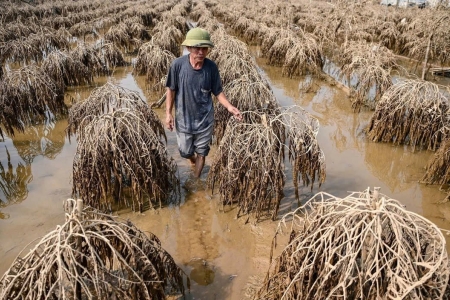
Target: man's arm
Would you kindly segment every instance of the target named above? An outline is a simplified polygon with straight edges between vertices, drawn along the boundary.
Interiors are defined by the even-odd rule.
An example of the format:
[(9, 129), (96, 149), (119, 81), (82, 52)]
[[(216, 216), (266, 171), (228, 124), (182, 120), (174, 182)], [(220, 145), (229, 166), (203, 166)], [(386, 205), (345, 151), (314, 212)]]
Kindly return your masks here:
[(220, 104), (222, 105), (239, 120), (242, 120), (242, 116), (239, 110), (230, 103), (223, 92), (220, 93), (220, 94), (216, 96)]
[(174, 125), (174, 119), (172, 113), (174, 102), (175, 95), (175, 91), (170, 89), (171, 88), (166, 88), (166, 127), (171, 131), (173, 131)]

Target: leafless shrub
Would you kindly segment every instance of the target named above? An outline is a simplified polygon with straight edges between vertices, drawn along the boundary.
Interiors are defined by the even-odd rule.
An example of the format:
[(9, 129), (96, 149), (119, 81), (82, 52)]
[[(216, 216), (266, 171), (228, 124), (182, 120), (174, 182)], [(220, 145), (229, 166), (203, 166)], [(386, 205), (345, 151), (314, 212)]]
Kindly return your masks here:
[[(277, 216), (279, 205), (283, 195), (283, 188), (285, 183), (284, 166), (284, 156), (286, 144), (286, 133), (293, 145), (289, 147), (290, 155), (292, 160), (307, 158), (306, 152), (310, 151), (319, 153), (310, 154), (309, 157), (316, 155), (323, 157), (319, 148), (311, 146), (316, 142), (314, 133), (308, 129), (309, 124), (301, 124), (305, 118), (298, 118), (299, 115), (307, 114), (307, 112), (297, 107), (293, 107), (281, 112), (278, 108), (243, 113), (244, 120), (240, 122), (234, 118), (230, 119), (212, 164), (207, 181), (212, 190), (217, 184), (221, 198), (221, 202), (225, 205), (238, 205), (238, 217), (242, 214), (255, 214), (256, 220), (269, 216), (274, 220)], [(297, 163), (294, 172), (308, 175), (310, 179), (315, 180), (314, 173), (324, 171), (323, 159), (318, 165), (303, 163)], [(309, 135), (309, 139), (300, 139), (305, 135)], [(305, 184), (312, 183), (303, 178)], [(298, 132), (307, 129), (307, 132)], [(319, 176), (320, 180), (325, 177)]]
[(71, 50), (70, 54), (74, 60), (80, 61), (88, 68), (90, 72), (98, 76), (108, 74), (110, 70), (108, 69), (106, 64), (102, 60), (97, 49), (92, 46), (88, 45), (84, 43), (78, 43), (77, 47)]
[(368, 128), (368, 137), (375, 142), (391, 142), (395, 144), (406, 144), (411, 145), (414, 149), (423, 147), (434, 151), (441, 145), (444, 135), (443, 129), (449, 127), (450, 117), (448, 100), (439, 89), (439, 86), (433, 83), (420, 80), (405, 80), (394, 85), (385, 92), (377, 104), (375, 111), (370, 121)]
[[(362, 106), (366, 106), (373, 109), (383, 94), (392, 84), (392, 79), (390, 74), (392, 70), (398, 68), (393, 53), (385, 47), (374, 44), (368, 44), (364, 42), (352, 42), (344, 46), (340, 58), (342, 65), (342, 74), (347, 77), (347, 85), (352, 89), (352, 106), (354, 110), (359, 111)], [(373, 95), (370, 95), (370, 89), (375, 88)]]
[(139, 111), (142, 116), (158, 137), (165, 138), (164, 127), (156, 114), (140, 96), (136, 92), (120, 87), (109, 82), (104, 85), (93, 90), (88, 98), (81, 102), (75, 103), (70, 109), (69, 114), (67, 132), (68, 136), (76, 133), (83, 119), (89, 116), (100, 116), (105, 113), (109, 113), (120, 108), (127, 108)]
[(99, 212), (89, 207), (78, 213), (74, 199), (70, 199), (66, 202), (66, 206), (73, 205), (66, 215), (65, 223), (45, 235), (28, 253), (19, 255), (10, 268), (2, 277), (0, 281), (1, 290), (0, 295), (3, 299), (38, 299), (42, 298), (51, 299), (77, 299), (92, 298), (105, 299), (109, 298), (132, 299), (165, 299), (169, 293), (185, 294), (183, 281), (186, 276), (182, 270), (176, 265), (172, 257), (162, 248), (159, 239), (151, 233), (145, 234), (129, 221), (125, 222)]
[(424, 217), (404, 209), (403, 205), (397, 201), (381, 194), (368, 191), (362, 192), (355, 192), (341, 199), (323, 192), (317, 194), (303, 206), (283, 217), (279, 224), (275, 238), (286, 226), (290, 233), (289, 243), (275, 260), (267, 274), (266, 280), (253, 299), (363, 299), (397, 298), (402, 299), (442, 299), (449, 279), (448, 257), (445, 245), (445, 238), (439, 228)]
[(178, 199), (179, 191), (179, 182), (176, 176), (177, 167), (175, 161), (169, 157), (165, 146), (141, 112), (135, 109), (120, 108), (109, 113), (104, 113), (99, 116), (89, 115), (81, 121), (77, 134), (78, 145), (73, 165), (73, 194), (83, 198), (90, 205), (105, 211), (112, 211), (113, 202), (130, 207), (135, 211), (141, 212), (149, 208), (161, 207)]
[(64, 87), (57, 84), (50, 77), (35, 66), (27, 66), (15, 71), (11, 71), (5, 74), (0, 87), (0, 126), (0, 135), (3, 136), (2, 125), (7, 134), (13, 136), (15, 130), (23, 131), (29, 124), (45, 119), (52, 120), (60, 114), (66, 113), (67, 109), (63, 98)]
[(48, 56), (43, 62), (41, 67), (44, 73), (51, 77), (60, 86), (72, 86), (77, 85), (88, 84), (92, 82), (93, 78), (88, 69), (84, 64), (80, 61), (75, 60), (72, 56), (65, 52), (59, 51), (52, 51)]
[(158, 82), (163, 76), (167, 75), (168, 71), (173, 60), (176, 58), (173, 53), (163, 49), (152, 41), (151, 41), (144, 44), (140, 47), (134, 67), (133, 72), (134, 74), (143, 75), (145, 74), (147, 77), (147, 81), (154, 83)]

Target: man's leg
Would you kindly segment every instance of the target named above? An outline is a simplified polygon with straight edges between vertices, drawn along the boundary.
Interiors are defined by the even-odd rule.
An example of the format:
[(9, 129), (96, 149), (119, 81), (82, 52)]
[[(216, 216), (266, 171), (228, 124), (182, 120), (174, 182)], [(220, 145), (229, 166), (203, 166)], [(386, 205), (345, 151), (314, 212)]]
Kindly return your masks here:
[(210, 144), (213, 132), (213, 125), (212, 125), (204, 131), (194, 136), (194, 147), (196, 154), (196, 159), (195, 164), (194, 175), (196, 178), (200, 178), (203, 169), (205, 164), (205, 159), (208, 154), (210, 150)]
[(194, 176), (197, 178), (201, 177), (200, 176), (202, 171), (205, 164), (205, 157), (197, 154), (195, 164)]
[(177, 141), (179, 150), (181, 157), (188, 159), (193, 167), (195, 167), (196, 161), (196, 156), (194, 150), (194, 135), (190, 134), (183, 133), (179, 133), (177, 130)]
[(195, 167), (197, 159), (196, 160), (196, 156), (195, 154), (187, 158), (190, 162), (192, 166), (193, 166)]

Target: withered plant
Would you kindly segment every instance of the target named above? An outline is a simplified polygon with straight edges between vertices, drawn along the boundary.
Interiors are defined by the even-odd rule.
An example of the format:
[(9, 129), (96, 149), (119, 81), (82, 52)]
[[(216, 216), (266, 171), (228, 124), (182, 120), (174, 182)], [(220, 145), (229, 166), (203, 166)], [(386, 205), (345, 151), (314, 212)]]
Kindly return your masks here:
[(165, 145), (144, 117), (139, 111), (126, 108), (120, 108), (112, 112), (103, 114), (99, 116), (87, 116), (81, 121), (77, 136), (78, 143), (73, 165), (73, 194), (85, 199), (86, 203), (103, 211), (112, 211), (115, 203), (122, 207), (131, 207), (132, 210), (141, 212), (149, 208), (159, 208), (178, 199), (179, 191), (179, 182), (176, 176), (177, 168), (175, 161), (168, 155)]
[(218, 60), (219, 62), (218, 66), (220, 72), (223, 85), (226, 85), (234, 80), (238, 79), (245, 75), (252, 81), (261, 81), (262, 77), (258, 71), (256, 64), (254, 60), (250, 55), (242, 56), (232, 53), (227, 52), (223, 52)]
[[(392, 84), (391, 70), (398, 68), (393, 53), (385, 47), (375, 44), (371, 44), (364, 42), (352, 42), (343, 46), (342, 53), (339, 58), (342, 63), (342, 75), (346, 77), (348, 85), (352, 92), (352, 106), (355, 111), (359, 111), (363, 105), (373, 109), (383, 94)], [(376, 90), (371, 94), (373, 88)]]
[[(242, 75), (241, 77), (230, 82), (224, 86), (224, 90), (230, 103), (241, 111), (255, 111), (263, 109), (275, 110), (278, 106), (277, 101), (267, 82), (260, 80), (256, 81), (247, 75)], [(220, 104), (216, 100), (214, 110), (215, 116), (214, 133), (215, 143), (219, 144), (224, 134), (228, 121), (232, 115), (227, 110), (224, 106)]]
[(147, 29), (143, 23), (142, 25), (142, 20), (137, 16), (124, 20), (124, 22), (127, 26), (128, 27), (128, 31), (131, 37), (134, 38), (142, 40), (146, 40), (150, 39), (150, 35)]
[(32, 33), (26, 37), (0, 43), (0, 48), (1, 60), (20, 63), (24, 62), (27, 63), (31, 61), (38, 61), (42, 59), (45, 54), (57, 49), (67, 49), (69, 44), (66, 36), (64, 30), (56, 31), (50, 31), (47, 30), (36, 33)]
[(261, 48), (262, 56), (267, 57), (270, 50), (277, 40), (279, 40), (283, 39), (283, 44), (280, 40), (277, 47), (273, 50), (272, 56), (278, 53), (279, 52), (275, 51), (277, 48), (281, 48), (278, 50), (283, 50), (287, 51), (286, 45), (282, 48), (280, 47), (287, 43), (289, 44), (290, 40), (286, 38), (294, 36), (292, 35), (294, 34), (290, 31), (285, 29), (271, 28), (270, 28), (265, 31), (263, 36), (260, 38), (262, 39)]
[(68, 86), (73, 86), (92, 83), (93, 78), (88, 69), (81, 61), (75, 59), (69, 54), (65, 52), (59, 51), (52, 51), (48, 56), (43, 62), (41, 67), (44, 73), (45, 73), (61, 86), (67, 87)]
[(450, 116), (448, 100), (440, 90), (438, 85), (433, 83), (420, 80), (405, 80), (390, 87), (383, 95), (377, 104), (375, 111), (371, 118), (368, 128), (368, 136), (372, 141), (379, 142), (391, 142), (395, 144), (403, 144), (410, 145), (414, 149), (417, 147), (435, 151), (440, 146), (445, 132), (441, 129), (449, 128)]
[(215, 46), (208, 55), (209, 58), (216, 62), (219, 66), (227, 60), (229, 55), (233, 54), (238, 56), (242, 59), (248, 60), (252, 60), (251, 56), (249, 53), (247, 45), (243, 42), (227, 34), (222, 28), (215, 31), (211, 36), (212, 41), (213, 41)]
[(105, 62), (108, 69), (112, 69), (119, 66), (123, 66), (127, 64), (124, 58), (122, 53), (118, 47), (112, 43), (109, 43), (102, 45), (100, 49), (99, 50), (101, 54), (102, 60)]
[(288, 156), (292, 166), (292, 172), (296, 198), (299, 200), (299, 182), (302, 181), (302, 186), (311, 186), (311, 191), (313, 190), (314, 182), (318, 181), (320, 187), (326, 178), (326, 173), (325, 156), (318, 143), (317, 139), (317, 135), (319, 131), (319, 124), (318, 120), (305, 111), (294, 106), (294, 107), (287, 109), (285, 115), (286, 123), (290, 129), (287, 134), (289, 141), (288, 149), (289, 149)]
[(323, 52), (321, 46), (317, 41), (317, 37), (310, 34), (304, 33), (294, 44), (294, 45), (287, 50), (283, 64), (282, 75), (290, 77), (304, 75), (308, 72), (317, 75), (321, 73), (324, 64), (323, 59)]
[(2, 299), (121, 299), (165, 299), (170, 294), (183, 295), (185, 290), (183, 281), (188, 279), (186, 275), (176, 264), (171, 256), (162, 248), (160, 240), (154, 234), (141, 232), (134, 224), (101, 213), (89, 207), (83, 209), (74, 199), (68, 199), (65, 205), (67, 209), (65, 222), (47, 234), (27, 253), (21, 253), (0, 280), (0, 295)]
[(128, 31), (128, 27), (124, 22), (111, 26), (105, 34), (104, 37), (105, 41), (108, 42), (112, 43), (119, 47), (129, 50), (130, 41), (132, 37), (131, 36)]
[[(450, 185), (450, 139), (446, 138), (441, 144), (439, 148), (429, 161), (426, 168), (426, 172), (419, 182), (429, 184), (436, 184), (440, 185), (443, 190), (448, 190), (448, 186)], [(446, 201), (450, 201), (450, 192), (445, 200)]]
[(90, 37), (95, 38), (99, 35), (95, 27), (95, 23), (91, 21), (82, 21), (76, 23), (72, 26), (69, 29), (70, 34), (74, 36), (81, 37), (82, 37), (84, 42), (86, 42), (86, 37), (92, 36)]
[(163, 126), (158, 116), (140, 96), (138, 93), (108, 82), (104, 85), (93, 90), (87, 99), (83, 101), (74, 104), (71, 108), (69, 112), (67, 132), (68, 136), (76, 133), (79, 128), (81, 123), (85, 117), (92, 116), (99, 116), (105, 113), (110, 113), (117, 109), (124, 108), (138, 111), (143, 117), (145, 121), (152, 129), (159, 138), (166, 138)]
[(172, 52), (163, 49), (152, 41), (150, 41), (142, 45), (139, 49), (136, 61), (134, 65), (133, 74), (142, 75), (146, 75), (148, 82), (155, 83), (159, 81), (162, 77), (167, 75), (168, 71), (173, 60), (176, 58)]
[(279, 66), (283, 66), (288, 50), (292, 49), (298, 41), (296, 37), (295, 38), (293, 34), (289, 34), (283, 37), (278, 37), (274, 42), (270, 48), (267, 53), (263, 54), (268, 58), (267, 63), (270, 65)]
[[(303, 179), (305, 186), (317, 177), (313, 174), (318, 173), (319, 181), (325, 178), (325, 173), (323, 155), (318, 147), (312, 146), (317, 143), (314, 133), (308, 128), (309, 124), (297, 126), (306, 119), (313, 119), (312, 117), (298, 118), (298, 115), (307, 114), (307, 112), (298, 107), (292, 107), (282, 111), (278, 108), (261, 110), (243, 113), (243, 121), (238, 121), (234, 118), (230, 118), (225, 132), (213, 161), (207, 180), (208, 185), (213, 189), (217, 186), (223, 205), (238, 206), (237, 216), (253, 214), (257, 220), (269, 217), (273, 219), (277, 217), (280, 202), (283, 197), (283, 190), (285, 182), (284, 168), (285, 150), (287, 146), (286, 138), (289, 138), (289, 144), (294, 144), (288, 148), (290, 159), (296, 162), (296, 166), (293, 171), (302, 174), (307, 174)], [(314, 154), (322, 158), (318, 164), (316, 159), (311, 164), (305, 163), (297, 163), (297, 159), (314, 158)], [(318, 152), (305, 155), (307, 151)], [(307, 135), (309, 139), (300, 139)], [(308, 132), (298, 132), (302, 130), (308, 130)]]
[(179, 29), (172, 25), (167, 26), (160, 22), (160, 26), (155, 27), (153, 37), (152, 37), (154, 44), (158, 45), (163, 49), (171, 52), (177, 57), (181, 55), (181, 48), (180, 46), (184, 39), (184, 35)]
[(64, 102), (64, 86), (61, 86), (45, 73), (34, 65), (30, 65), (14, 71), (7, 72), (4, 77), (0, 86), (0, 135), (3, 135), (2, 127), (8, 135), (14, 136), (14, 130), (24, 131), (25, 127), (32, 123), (35, 123), (44, 120), (52, 121), (58, 116), (67, 112), (67, 108)]
[(77, 47), (71, 50), (70, 54), (74, 60), (80, 61), (88, 68), (91, 73), (97, 76), (105, 75), (109, 73), (110, 71), (105, 63), (103, 62), (99, 52), (94, 46), (88, 45), (84, 43), (78, 43)]
[(323, 192), (317, 194), (301, 207), (283, 217), (280, 222), (272, 245), (276, 244), (276, 236), (286, 229), (290, 234), (289, 242), (272, 264), (263, 285), (253, 299), (377, 299), (383, 298), (412, 299), (442, 299), (449, 277), (448, 258), (445, 246), (445, 237), (437, 226), (422, 216), (406, 210), (398, 201), (381, 194), (377, 189), (373, 191), (355, 192), (344, 198), (339, 198)]
[(237, 216), (254, 214), (256, 219), (271, 217), (275, 219), (277, 215), (279, 204), (283, 196), (283, 190), (285, 179), (283, 163), (284, 157), (285, 128), (283, 123), (278, 120), (274, 114), (251, 112), (244, 112), (244, 121), (240, 122), (233, 118), (229, 120), (227, 128), (215, 156), (209, 172), (207, 182), (211, 189), (218, 187), (222, 205), (238, 205)]

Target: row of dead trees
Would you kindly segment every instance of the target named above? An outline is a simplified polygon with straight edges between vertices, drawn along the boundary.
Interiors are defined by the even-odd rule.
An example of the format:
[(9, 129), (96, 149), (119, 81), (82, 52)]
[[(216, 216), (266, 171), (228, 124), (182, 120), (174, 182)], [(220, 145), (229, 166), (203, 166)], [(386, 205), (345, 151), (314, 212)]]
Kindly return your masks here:
[[(366, 191), (341, 199), (322, 193), (316, 196), (296, 211), (286, 216), (280, 225), (292, 220), (289, 244), (275, 262), (255, 299), (308, 299), (314, 296), (376, 299), (380, 295), (411, 299), (442, 299), (448, 283), (449, 272), (445, 241), (440, 230), (423, 218), (407, 211), (398, 202), (376, 192)], [(324, 156), (316, 141), (319, 125), (317, 120), (299, 107), (282, 108), (277, 103), (268, 83), (260, 74), (244, 43), (228, 35), (204, 3), (198, 2), (190, 15), (211, 32), (216, 48), (209, 54), (217, 63), (223, 78), (225, 91), (233, 104), (243, 111), (244, 121), (238, 122), (217, 105), (214, 139), (219, 146), (207, 182), (212, 189), (217, 187), (224, 205), (238, 206), (238, 214), (254, 214), (257, 219), (277, 216), (285, 182), (284, 163), (286, 155), (292, 164), (294, 183), (298, 197), (298, 182), (312, 186), (315, 181), (322, 183), (325, 178)], [(68, 200), (66, 223), (47, 235), (24, 258), (18, 258), (0, 281), (1, 295), (7, 298), (47, 298), (120, 297), (126, 299), (165, 299), (167, 290), (184, 293), (184, 274), (162, 248), (157, 238), (143, 234), (132, 223), (118, 222), (109, 216), (91, 208), (83, 209), (79, 201)], [(147, 103), (134, 92), (109, 83), (93, 91), (86, 100), (74, 104), (69, 113), (68, 135), (76, 134), (78, 142), (73, 171), (73, 192), (90, 205), (107, 212), (114, 210), (113, 203), (119, 203), (139, 211), (152, 206), (161, 206), (176, 198), (178, 183), (175, 164), (167, 154), (162, 124)], [(445, 132), (440, 137), (430, 133), (441, 125), (432, 118), (447, 111), (443, 95), (433, 87), (406, 82), (403, 88), (384, 87), (383, 96), (376, 100), (375, 118), (371, 123), (372, 137), (434, 149), (441, 145)], [(306, 72), (317, 73), (323, 66), (321, 45), (306, 31), (296, 34), (290, 31), (268, 28), (263, 49), (270, 63), (282, 66), (285, 76), (298, 76)], [(140, 47), (135, 72), (147, 76), (148, 81), (156, 84), (166, 72), (180, 35), (174, 30), (169, 36), (174, 40), (153, 39)], [(433, 95), (438, 101), (423, 103), (424, 109), (393, 109), (384, 99), (399, 98), (400, 103), (409, 101), (404, 92), (412, 87), (417, 94)], [(392, 134), (380, 129), (380, 124), (395, 124), (406, 114), (409, 123), (391, 127), (397, 131)], [(416, 130), (422, 119), (430, 120), (428, 134)], [(111, 41), (123, 47), (120, 35), (110, 31)], [(349, 69), (361, 66), (347, 55)], [(181, 8), (180, 18), (169, 18), (178, 24), (185, 13)], [(161, 39), (168, 36), (162, 29), (172, 27), (161, 26)], [(373, 78), (365, 87), (381, 82)], [(392, 68), (389, 60), (381, 67)], [(370, 56), (361, 57), (360, 61), (371, 60)], [(281, 5), (273, 10), (285, 11)], [(385, 103), (378, 111), (378, 103)], [(184, 32), (173, 23), (175, 29)]]
[[(438, 9), (422, 11), (412, 10), (376, 10), (370, 6), (340, 2), (331, 9), (317, 5), (307, 10), (285, 4), (279, 4), (270, 8), (263, 3), (252, 3), (254, 10), (244, 10), (244, 14), (236, 15), (234, 5), (225, 5), (219, 1), (214, 5), (214, 15), (223, 20), (239, 35), (249, 43), (260, 45), (261, 55), (266, 58), (268, 64), (282, 66), (284, 76), (293, 76), (306, 74), (320, 78), (324, 76), (324, 61), (330, 57), (339, 63), (340, 68), (336, 74), (330, 74), (349, 88), (353, 109), (357, 112), (363, 109), (375, 110), (367, 129), (368, 138), (377, 142), (390, 142), (401, 145), (410, 145), (414, 150), (428, 149), (436, 152), (430, 161), (421, 182), (427, 184), (439, 184), (444, 190), (450, 184), (449, 111), (449, 88), (421, 79), (417, 79), (396, 63), (398, 58), (394, 52), (413, 58), (434, 60), (444, 64), (449, 61), (445, 51), (449, 44), (444, 24), (448, 17), (448, 10)], [(274, 18), (255, 18), (255, 13), (261, 14), (265, 11)], [(302, 48), (316, 50), (307, 52), (297, 47), (295, 40), (299, 40)], [(405, 78), (393, 78), (394, 71)], [(294, 61), (289, 52), (296, 48)], [(296, 68), (304, 72), (291, 73)], [(428, 53), (430, 46), (434, 49), (432, 53)], [(319, 21), (327, 17), (327, 21)]]

